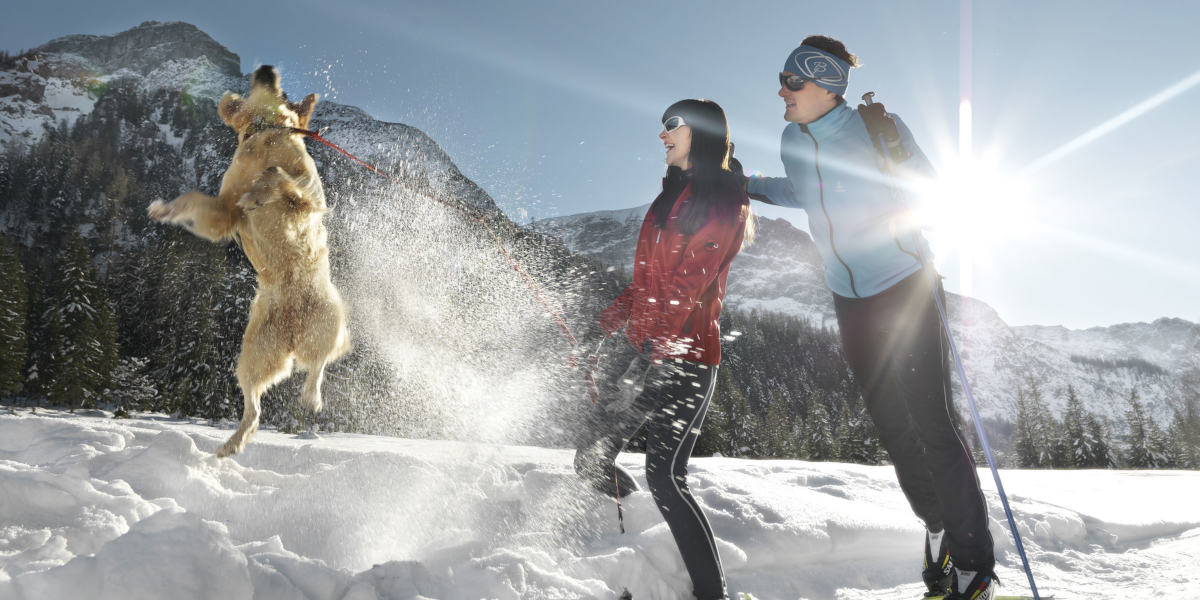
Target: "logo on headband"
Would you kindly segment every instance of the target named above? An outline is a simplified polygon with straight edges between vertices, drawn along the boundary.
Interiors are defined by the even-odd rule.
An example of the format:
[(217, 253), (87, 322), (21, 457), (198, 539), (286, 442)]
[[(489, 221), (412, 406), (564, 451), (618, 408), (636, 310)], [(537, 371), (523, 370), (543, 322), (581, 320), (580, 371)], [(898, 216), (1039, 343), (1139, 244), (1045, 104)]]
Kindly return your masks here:
[(847, 80), (847, 74), (842, 67), (825, 55), (815, 51), (801, 51), (794, 54), (793, 61), (797, 68), (797, 74), (821, 82), (833, 84), (844, 84)]

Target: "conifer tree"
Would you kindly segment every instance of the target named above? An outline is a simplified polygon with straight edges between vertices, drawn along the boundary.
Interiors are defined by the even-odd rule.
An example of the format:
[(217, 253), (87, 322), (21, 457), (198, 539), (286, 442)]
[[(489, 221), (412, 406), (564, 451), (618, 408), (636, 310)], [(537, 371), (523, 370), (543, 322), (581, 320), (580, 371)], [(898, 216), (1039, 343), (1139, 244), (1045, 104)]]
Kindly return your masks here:
[(1062, 443), (1061, 433), (1061, 425), (1052, 413), (1047, 405), (1042, 401), (1040, 389), (1031, 387), (1031, 397), (1037, 414), (1038, 428), (1038, 443), (1041, 453), (1038, 467), (1043, 468), (1055, 468), (1063, 465), (1065, 453)]
[(1157, 468), (1159, 460), (1152, 445), (1154, 436), (1153, 423), (1146, 417), (1143, 406), (1140, 401), (1136, 388), (1131, 390), (1128, 402), (1129, 406), (1125, 414), (1128, 426), (1128, 433), (1126, 441), (1126, 463), (1129, 468), (1136, 469), (1150, 469)]
[(751, 410), (746, 396), (734, 385), (731, 373), (725, 369), (719, 369), (718, 374), (718, 387), (725, 410), (726, 434), (727, 445), (721, 454), (732, 457), (750, 456), (753, 448), (760, 436), (761, 420)]
[(821, 461), (837, 459), (832, 434), (831, 420), (827, 409), (817, 396), (813, 395), (809, 400), (807, 408), (800, 451), (800, 458), (808, 460)]
[(1055, 455), (1058, 448), (1057, 424), (1043, 400), (1039, 383), (1032, 379), (1027, 382), (1028, 388), (1018, 387), (1018, 415), (1017, 419), (1015, 449), (1018, 459), (1018, 464), (1023, 468), (1050, 468), (1055, 466)]
[(1193, 374), (1185, 374), (1184, 378), (1185, 386), (1183, 398), (1179, 406), (1174, 412), (1170, 432), (1171, 437), (1179, 442), (1179, 467), (1190, 469), (1200, 469), (1200, 393), (1187, 387), (1199, 383), (1200, 381), (1193, 381)]
[(94, 403), (102, 390), (106, 387), (115, 364), (116, 350), (115, 319), (111, 312), (111, 307), (92, 267), (90, 254), (81, 238), (77, 235), (71, 238), (59, 262), (55, 284), (52, 289), (52, 303), (47, 316), (47, 340), (51, 350), (49, 359), (50, 369), (47, 393), (52, 401), (68, 404), (72, 409)]
[(884, 453), (877, 430), (872, 420), (861, 405), (856, 404), (845, 406), (841, 412), (837, 435), (838, 460), (855, 464), (874, 465), (880, 464), (884, 457)]
[(198, 415), (216, 393), (216, 370), (222, 365), (215, 348), (216, 321), (212, 312), (215, 279), (212, 272), (215, 256), (209, 248), (176, 235), (152, 256), (161, 271), (155, 296), (155, 327), (156, 337), (151, 355), (151, 371), (161, 394), (159, 410), (178, 415)]
[[(728, 428), (728, 416), (729, 412), (725, 404), (729, 400), (722, 394), (721, 381), (721, 375), (727, 371), (727, 367), (723, 366), (718, 371), (718, 385), (715, 391), (693, 451), (693, 456), (711, 456), (715, 454), (725, 455), (729, 451)], [(728, 383), (730, 375), (726, 375)]]
[(19, 394), (24, 386), (28, 336), (26, 327), (28, 308), (28, 292), (25, 273), (17, 251), (4, 236), (0, 235), (0, 397)]
[(24, 384), (25, 394), (34, 400), (34, 410), (47, 395), (48, 378), (53, 350), (49, 343), (50, 335), (48, 319), (53, 305), (44, 279), (32, 272), (27, 280), (29, 287), (29, 307), (26, 323), (28, 356), (26, 361), (27, 365)]
[[(240, 249), (232, 246), (226, 249), (224, 260), (217, 259), (215, 292), (211, 309), (216, 323), (216, 331), (214, 337), (214, 353), (218, 361), (214, 376), (214, 391), (200, 414), (208, 419), (235, 418), (240, 416), (243, 404), (241, 391), (236, 380), (236, 366), (252, 300), (255, 294), (256, 276)], [(304, 411), (306, 419), (312, 415)]]
[(1169, 469), (1178, 468), (1182, 453), (1181, 447), (1156, 422), (1148, 418), (1147, 425), (1149, 432), (1151, 452), (1154, 458), (1153, 468), (1162, 469)]
[(844, 462), (854, 462), (847, 459), (846, 455), (850, 453), (854, 443), (851, 439), (851, 422), (850, 407), (846, 406), (842, 406), (834, 419), (835, 424), (833, 445), (834, 449), (834, 458), (839, 461)]
[(1081, 402), (1072, 385), (1068, 385), (1066, 407), (1063, 419), (1061, 440), (1062, 440), (1061, 464), (1056, 466), (1079, 468), (1085, 467), (1093, 455), (1093, 449), (1086, 428), (1086, 415)]
[(762, 433), (764, 449), (763, 456), (771, 458), (795, 458), (797, 454), (797, 442), (794, 425), (794, 419), (789, 413), (787, 405), (781, 392), (776, 389), (771, 394), (766, 416), (763, 423)]
[(1088, 445), (1090, 452), (1085, 463), (1081, 465), (1085, 468), (1102, 468), (1107, 469), (1116, 468), (1118, 462), (1113, 449), (1108, 431), (1095, 415), (1089, 414), (1086, 417), (1086, 434), (1088, 438)]
[(148, 362), (146, 358), (132, 357), (121, 359), (113, 374), (112, 381), (113, 387), (110, 393), (111, 399), (115, 403), (117, 416), (128, 416), (130, 410), (148, 411), (153, 409), (158, 393), (148, 372), (147, 366)]
[(1016, 403), (1016, 420), (1014, 430), (1014, 436), (1013, 449), (1016, 455), (1017, 466), (1023, 468), (1035, 468), (1039, 466), (1039, 459), (1041, 452), (1038, 446), (1038, 420), (1030, 398), (1026, 393), (1023, 386), (1018, 385)]

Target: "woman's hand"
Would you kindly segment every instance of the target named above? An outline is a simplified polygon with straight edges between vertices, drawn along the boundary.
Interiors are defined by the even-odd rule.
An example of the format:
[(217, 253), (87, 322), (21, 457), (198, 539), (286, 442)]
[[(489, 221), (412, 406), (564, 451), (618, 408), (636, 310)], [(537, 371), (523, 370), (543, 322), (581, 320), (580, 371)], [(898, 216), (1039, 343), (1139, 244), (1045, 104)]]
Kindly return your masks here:
[(630, 316), (622, 309), (624, 308), (615, 304), (603, 311), (598, 322), (599, 326), (606, 336), (611, 336), (625, 326)]
[(634, 293), (632, 283), (622, 291), (622, 293), (601, 313), (598, 324), (604, 333), (611, 336), (627, 324), (631, 315)]
[(616, 382), (617, 392), (614, 399), (605, 406), (605, 411), (611, 414), (623, 412), (629, 409), (644, 390), (646, 377), (653, 363), (641, 354), (634, 357), (625, 371)]

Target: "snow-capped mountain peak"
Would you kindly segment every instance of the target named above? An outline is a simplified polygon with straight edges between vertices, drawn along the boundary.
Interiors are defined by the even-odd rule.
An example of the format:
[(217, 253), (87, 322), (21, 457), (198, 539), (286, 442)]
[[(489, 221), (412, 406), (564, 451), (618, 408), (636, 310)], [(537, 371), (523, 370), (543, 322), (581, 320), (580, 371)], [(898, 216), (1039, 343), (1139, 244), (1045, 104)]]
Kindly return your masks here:
[(147, 77), (160, 70), (165, 62), (187, 62), (205, 59), (217, 73), (236, 78), (241, 78), (240, 58), (195, 26), (184, 22), (163, 23), (148, 21), (130, 29), (113, 35), (72, 35), (60, 37), (34, 50), (41, 54), (70, 54), (82, 58), (96, 71), (107, 73), (129, 70)]
[(40, 138), (44, 129), (64, 121), (70, 126), (80, 115), (90, 113), (99, 97), (117, 79), (134, 78), (143, 91), (180, 90), (192, 96), (216, 99), (227, 89), (237, 90), (245, 87), (238, 56), (192, 25), (180, 22), (164, 23), (149, 21), (129, 30), (112, 35), (72, 35), (56, 39), (16, 58), (0, 72), (0, 143), (27, 146)]

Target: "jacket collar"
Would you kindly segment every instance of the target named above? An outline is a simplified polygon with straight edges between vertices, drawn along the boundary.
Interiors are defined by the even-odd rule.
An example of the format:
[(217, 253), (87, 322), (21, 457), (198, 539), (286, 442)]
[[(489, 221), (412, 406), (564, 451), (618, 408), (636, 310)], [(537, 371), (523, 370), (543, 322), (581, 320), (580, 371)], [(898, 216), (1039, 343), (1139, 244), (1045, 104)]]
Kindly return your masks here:
[(800, 124), (801, 129), (809, 133), (818, 141), (830, 138), (837, 134), (855, 114), (855, 110), (850, 108), (845, 102), (841, 102), (837, 106), (815, 121), (806, 125)]

